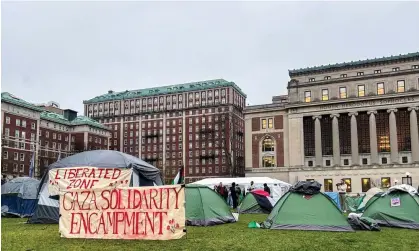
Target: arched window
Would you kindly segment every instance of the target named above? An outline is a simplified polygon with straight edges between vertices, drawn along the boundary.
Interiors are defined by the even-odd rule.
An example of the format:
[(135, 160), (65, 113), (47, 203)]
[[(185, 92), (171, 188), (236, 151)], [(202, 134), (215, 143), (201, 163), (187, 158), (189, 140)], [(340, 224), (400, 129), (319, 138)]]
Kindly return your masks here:
[(275, 150), (274, 147), (274, 142), (272, 138), (268, 137), (267, 136), (264, 140), (263, 138), (262, 145), (262, 152), (273, 152)]

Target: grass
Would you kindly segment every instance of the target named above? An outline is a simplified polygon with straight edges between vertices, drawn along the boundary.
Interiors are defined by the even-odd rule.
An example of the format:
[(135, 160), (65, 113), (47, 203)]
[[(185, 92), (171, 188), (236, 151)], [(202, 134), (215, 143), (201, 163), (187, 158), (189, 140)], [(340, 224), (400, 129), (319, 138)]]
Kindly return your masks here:
[(192, 250), (197, 251), (218, 250), (283, 250), (287, 251), (296, 250), (301, 251), (305, 250), (316, 251), (322, 250), (335, 251), (366, 250), (370, 251), (399, 250), (419, 250), (419, 231), (400, 229), (384, 229), (380, 232), (361, 231), (353, 233), (342, 233), (307, 231), (287, 231), (256, 229), (246, 228), (249, 222), (255, 220), (261, 223), (267, 215), (241, 215), (239, 222), (210, 227), (188, 227), (188, 235), (180, 240), (167, 241), (115, 240), (73, 239), (65, 239), (60, 237), (58, 231), (58, 225), (27, 225), (25, 219), (7, 218), (2, 218), (1, 235), (1, 244), (2, 250), (14, 251), (15, 250), (30, 251), (34, 250), (39, 251), (66, 250), (64, 251), (93, 250), (107, 251), (112, 250), (178, 250)]

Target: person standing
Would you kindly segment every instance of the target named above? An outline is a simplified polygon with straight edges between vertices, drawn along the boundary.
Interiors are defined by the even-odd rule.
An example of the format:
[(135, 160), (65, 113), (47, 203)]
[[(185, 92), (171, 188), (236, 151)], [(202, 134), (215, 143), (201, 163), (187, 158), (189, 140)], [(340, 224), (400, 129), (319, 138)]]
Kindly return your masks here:
[(347, 185), (343, 178), (340, 183), (337, 184), (337, 188), (339, 193), (339, 198), (342, 212), (346, 212), (345, 200), (346, 200)]
[(231, 197), (233, 206), (233, 209), (236, 209), (237, 207), (237, 196), (235, 182), (233, 182), (231, 187), (230, 190)]
[(255, 189), (254, 183), (252, 180), (250, 183), (250, 187), (248, 188), (248, 192), (250, 192)]
[(268, 193), (270, 195), (271, 195), (271, 191), (269, 187), (268, 187), (266, 183), (264, 183), (263, 187), (264, 185), (264, 191)]

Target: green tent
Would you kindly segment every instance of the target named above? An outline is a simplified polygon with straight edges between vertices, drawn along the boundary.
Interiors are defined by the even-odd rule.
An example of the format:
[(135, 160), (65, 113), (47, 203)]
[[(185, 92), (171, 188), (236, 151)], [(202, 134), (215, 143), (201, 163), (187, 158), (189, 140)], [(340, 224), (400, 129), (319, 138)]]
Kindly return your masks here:
[(274, 202), (269, 198), (269, 194), (265, 192), (266, 194), (257, 193), (249, 192), (251, 193), (247, 193), (240, 205), (238, 211), (241, 214), (268, 214), (272, 211)]
[(345, 202), (347, 210), (349, 210), (351, 212), (356, 212), (358, 207), (362, 203), (363, 197), (359, 196), (352, 196), (346, 195), (345, 198)]
[(381, 195), (381, 196), (377, 195), (370, 199), (365, 207), (362, 217), (369, 217), (377, 221), (380, 225), (390, 227), (398, 227), (402, 228), (415, 229), (419, 230), (419, 196), (410, 194), (408, 192), (397, 190), (392, 191), (392, 192)]
[(329, 231), (354, 231), (343, 214), (333, 201), (326, 195), (322, 193), (318, 193), (313, 195), (307, 195), (290, 191), (280, 198), (271, 213), (263, 224), (265, 228), (272, 229), (295, 230), (306, 230)]
[(186, 224), (192, 226), (208, 226), (221, 224), (234, 222), (236, 221), (230, 210), (230, 207), (226, 203), (222, 197), (208, 187), (200, 185), (187, 185), (185, 190), (186, 210)]

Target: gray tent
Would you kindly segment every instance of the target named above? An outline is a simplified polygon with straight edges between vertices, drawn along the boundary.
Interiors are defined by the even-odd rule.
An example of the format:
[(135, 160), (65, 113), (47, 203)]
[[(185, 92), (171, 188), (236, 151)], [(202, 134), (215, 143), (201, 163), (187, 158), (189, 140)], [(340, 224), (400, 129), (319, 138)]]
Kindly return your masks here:
[[(106, 150), (96, 150), (79, 153), (63, 159), (52, 164), (48, 167), (48, 171), (54, 168), (78, 167), (85, 166), (104, 168), (133, 168), (133, 174), (130, 186), (134, 187), (145, 186), (158, 186), (163, 184), (160, 174), (160, 170), (144, 161), (133, 156), (116, 151)], [(48, 172), (45, 172), (38, 190), (38, 197), (39, 199), (37, 207), (33, 216), (29, 221), (29, 223), (58, 223), (59, 217), (59, 200), (49, 197), (48, 186)]]
[(28, 217), (33, 215), (35, 209), (37, 196), (37, 190), (41, 181), (32, 178), (26, 177), (18, 177), (6, 183), (1, 186), (1, 197), (2, 215), (13, 215), (21, 217)]

